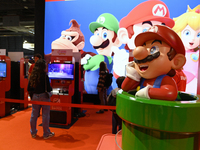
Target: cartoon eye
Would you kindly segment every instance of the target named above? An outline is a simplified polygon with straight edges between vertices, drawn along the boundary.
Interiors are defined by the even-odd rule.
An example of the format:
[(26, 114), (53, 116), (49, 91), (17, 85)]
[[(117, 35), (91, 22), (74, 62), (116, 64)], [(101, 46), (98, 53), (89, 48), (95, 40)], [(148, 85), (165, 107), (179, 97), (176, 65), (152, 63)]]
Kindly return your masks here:
[(95, 35), (99, 36), (99, 31), (95, 30), (94, 35)]
[(70, 36), (66, 36), (66, 39), (70, 41), (72, 41), (73, 38)]
[(183, 33), (184, 35), (188, 36), (192, 33), (188, 30), (185, 30)]
[(61, 37), (66, 39), (70, 41), (72, 40), (72, 37), (67, 35), (61, 35)]
[(197, 38), (200, 38), (200, 31), (197, 35)]
[(103, 32), (102, 37), (105, 41), (106, 40), (108, 36), (107, 32)]
[(159, 51), (159, 47), (157, 46), (153, 46), (150, 50), (150, 54), (153, 54)]
[(97, 32), (93, 33), (98, 36), (99, 36), (99, 33)]
[(145, 28), (141, 31), (144, 32), (148, 31), (149, 28)]
[(71, 41), (76, 37), (74, 36), (64, 35), (60, 36), (70, 41)]

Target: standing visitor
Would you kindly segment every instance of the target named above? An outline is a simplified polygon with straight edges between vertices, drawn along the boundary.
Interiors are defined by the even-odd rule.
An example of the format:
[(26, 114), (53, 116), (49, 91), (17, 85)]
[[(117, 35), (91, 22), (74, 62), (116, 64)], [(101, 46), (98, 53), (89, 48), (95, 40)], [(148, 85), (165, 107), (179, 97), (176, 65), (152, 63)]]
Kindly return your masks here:
[[(31, 74), (30, 79), (28, 85), (28, 91), (33, 93), (33, 97), (32, 97), (31, 101), (35, 101), (50, 102), (50, 98), (47, 93), (48, 92), (49, 94), (52, 90), (52, 88), (50, 85), (49, 78), (46, 73), (46, 64), (45, 60), (41, 59), (39, 59), (35, 64), (35, 65)], [(30, 131), (33, 139), (34, 137), (35, 139), (37, 132), (36, 126), (37, 124), (37, 119), (39, 115), (40, 111), (41, 107), (42, 109), (42, 117), (43, 135), (44, 139), (47, 139), (53, 136), (54, 136), (54, 132), (51, 132), (49, 128), (50, 116), (50, 106), (48, 105), (40, 105), (32, 104), (32, 112), (30, 122), (31, 129)]]
[(30, 79), (31, 74), (36, 62), (40, 59), (42, 59), (42, 55), (40, 54), (36, 54), (35, 53), (34, 58), (35, 63), (32, 64), (29, 69), (28, 74), (28, 79)]
[[(107, 72), (107, 66), (106, 62), (102, 61), (100, 64), (99, 74), (99, 78), (98, 82), (97, 87), (98, 92), (100, 101), (101, 101), (101, 105), (106, 105), (107, 103), (107, 87), (105, 85), (106, 76)], [(104, 113), (104, 109), (100, 109), (100, 110), (95, 113)]]
[(29, 78), (28, 77), (29, 72), (28, 72), (31, 65), (33, 65), (29, 62), (29, 58), (30, 57), (26, 56), (24, 58), (24, 74), (25, 78)]
[[(125, 76), (121, 76), (117, 78), (116, 82), (118, 87), (112, 90), (107, 99), (108, 103), (108, 105), (112, 106), (116, 106), (116, 97), (117, 93), (121, 88), (121, 86), (125, 78)], [(112, 110), (112, 134), (115, 134), (122, 129), (122, 119), (117, 115), (116, 110)]]

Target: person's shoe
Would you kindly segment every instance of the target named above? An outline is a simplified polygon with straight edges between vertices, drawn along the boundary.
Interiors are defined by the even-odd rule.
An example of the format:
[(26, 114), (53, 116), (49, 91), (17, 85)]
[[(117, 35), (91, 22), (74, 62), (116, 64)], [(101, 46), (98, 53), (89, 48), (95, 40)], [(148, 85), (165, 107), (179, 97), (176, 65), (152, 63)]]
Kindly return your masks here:
[(32, 138), (36, 138), (36, 134), (31, 134)]
[(44, 139), (48, 139), (54, 136), (55, 134), (56, 133), (52, 132), (46, 137), (44, 137)]
[(96, 112), (97, 114), (104, 113), (104, 110), (100, 110)]

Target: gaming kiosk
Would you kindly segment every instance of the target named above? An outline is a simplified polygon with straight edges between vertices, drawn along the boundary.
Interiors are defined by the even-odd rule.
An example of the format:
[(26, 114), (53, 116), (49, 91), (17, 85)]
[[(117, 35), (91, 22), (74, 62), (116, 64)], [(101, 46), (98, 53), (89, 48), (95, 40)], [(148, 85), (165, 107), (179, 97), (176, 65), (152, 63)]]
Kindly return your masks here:
[(20, 100), (24, 100), (24, 103), (6, 102), (9, 106), (7, 107), (8, 111), (7, 114), (11, 114), (19, 110), (22, 110), (28, 107), (28, 94), (27, 90), (28, 80), (29, 79), (25, 78), (24, 71), (24, 60), (25, 59), (21, 58), (18, 60), (12, 60), (12, 57), (9, 58), (11, 58), (10, 75), (10, 90), (6, 92), (5, 98), (12, 99)]
[[(4, 98), (5, 100), (6, 92), (10, 90), (11, 80), (11, 71), (10, 66), (11, 68), (11, 62), (10, 58), (4, 55), (0, 55), (0, 98)], [(10, 107), (9, 103), (2, 101), (0, 101), (0, 117), (4, 117), (10, 110), (9, 105)]]
[[(53, 94), (51, 98), (51, 101), (55, 103), (81, 103), (82, 95), (80, 92), (81, 88), (81, 85), (79, 88), (79, 82), (80, 74), (76, 73), (80, 70), (79, 62), (77, 66), (77, 64), (74, 60), (74, 58), (72, 50), (61, 49), (61, 50), (57, 49), (53, 49), (52, 52), (51, 61), (48, 65), (48, 75), (51, 81), (51, 85), (53, 89)], [(75, 109), (70, 107), (55, 106), (51, 106), (50, 117), (50, 124), (64, 125), (68, 125), (71, 124), (72, 118), (75, 112)], [(81, 54), (75, 54), (79, 56)]]
[(199, 150), (199, 146), (200, 118), (199, 120), (200, 112), (200, 102), (196, 96), (191, 95), (184, 93), (179, 92), (180, 99), (177, 101), (170, 101), (150, 99), (143, 98), (139, 97), (135, 97), (133, 93), (128, 93), (121, 90), (117, 96), (116, 112), (122, 119), (122, 144), (121, 146), (123, 150), (170, 150)]

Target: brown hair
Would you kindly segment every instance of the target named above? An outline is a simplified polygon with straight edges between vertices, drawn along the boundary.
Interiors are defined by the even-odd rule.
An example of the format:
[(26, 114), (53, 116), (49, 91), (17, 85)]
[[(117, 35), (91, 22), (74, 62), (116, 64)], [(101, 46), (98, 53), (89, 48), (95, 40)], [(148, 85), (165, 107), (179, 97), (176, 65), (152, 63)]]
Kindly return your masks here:
[(42, 55), (38, 53), (33, 55), (35, 56), (33, 57), (38, 57), (40, 60), (42, 57)]
[(121, 88), (121, 86), (125, 78), (125, 76), (121, 76), (117, 78), (116, 82), (118, 86), (118, 88)]
[(72, 24), (71, 27), (68, 29), (65, 30), (68, 32), (78, 32), (79, 36), (77, 40), (72, 43), (75, 45), (75, 46), (79, 44), (79, 43), (83, 41), (84, 43), (85, 41), (84, 36), (80, 29), (80, 25), (78, 24), (76, 20), (72, 19), (69, 24), (73, 23)]
[(100, 63), (100, 67), (99, 71), (106, 71), (107, 70), (107, 66), (106, 62), (103, 61)]
[(114, 36), (112, 40), (113, 44), (114, 43), (117, 37), (117, 35), (114, 31)]
[(30, 77), (30, 86), (35, 88), (38, 84), (40, 81), (41, 75), (46, 75), (45, 68), (46, 70), (46, 64), (45, 60), (41, 59), (40, 59), (36, 62)]

